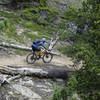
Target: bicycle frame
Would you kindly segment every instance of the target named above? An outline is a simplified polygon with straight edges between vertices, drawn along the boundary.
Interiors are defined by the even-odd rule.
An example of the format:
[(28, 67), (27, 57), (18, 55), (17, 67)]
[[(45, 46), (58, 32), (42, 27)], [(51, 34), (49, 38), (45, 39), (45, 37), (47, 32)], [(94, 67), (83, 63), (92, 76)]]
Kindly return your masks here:
[(46, 52), (48, 51), (45, 49), (41, 51), (40, 50), (40, 54), (42, 57), (45, 53)]
[(37, 55), (43, 56), (47, 51), (45, 48), (44, 50), (38, 51), (36, 51), (36, 55), (39, 56)]

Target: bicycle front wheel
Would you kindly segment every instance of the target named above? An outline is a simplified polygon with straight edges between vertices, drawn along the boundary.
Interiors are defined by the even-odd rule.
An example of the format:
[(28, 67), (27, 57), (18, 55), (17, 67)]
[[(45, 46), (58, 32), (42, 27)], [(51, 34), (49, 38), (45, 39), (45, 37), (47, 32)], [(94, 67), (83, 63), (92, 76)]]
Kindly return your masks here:
[(29, 64), (33, 64), (36, 60), (36, 54), (32, 52), (33, 53), (28, 54), (26, 58), (26, 62)]
[(53, 55), (50, 53), (45, 53), (42, 59), (44, 63), (50, 63), (53, 58)]

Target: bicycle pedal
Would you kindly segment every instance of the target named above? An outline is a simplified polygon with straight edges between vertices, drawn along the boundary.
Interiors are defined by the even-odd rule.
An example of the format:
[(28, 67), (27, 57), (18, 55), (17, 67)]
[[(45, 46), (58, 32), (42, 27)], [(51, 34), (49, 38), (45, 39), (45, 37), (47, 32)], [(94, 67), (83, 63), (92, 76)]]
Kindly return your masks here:
[(41, 57), (39, 54), (37, 57), (37, 59), (38, 61)]

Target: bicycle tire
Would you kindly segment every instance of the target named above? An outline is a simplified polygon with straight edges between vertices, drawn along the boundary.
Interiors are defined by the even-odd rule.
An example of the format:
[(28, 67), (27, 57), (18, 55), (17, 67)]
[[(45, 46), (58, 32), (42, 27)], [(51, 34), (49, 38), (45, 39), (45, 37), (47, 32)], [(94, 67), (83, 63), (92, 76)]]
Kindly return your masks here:
[[(53, 54), (46, 52), (43, 57), (42, 59), (44, 63), (50, 63), (53, 58)], [(50, 56), (48, 61), (46, 60), (48, 57), (48, 54)], [(45, 58), (46, 56), (46, 59)]]
[(26, 62), (29, 64), (33, 64), (36, 60), (36, 54), (32, 52), (33, 53), (29, 53), (26, 58)]

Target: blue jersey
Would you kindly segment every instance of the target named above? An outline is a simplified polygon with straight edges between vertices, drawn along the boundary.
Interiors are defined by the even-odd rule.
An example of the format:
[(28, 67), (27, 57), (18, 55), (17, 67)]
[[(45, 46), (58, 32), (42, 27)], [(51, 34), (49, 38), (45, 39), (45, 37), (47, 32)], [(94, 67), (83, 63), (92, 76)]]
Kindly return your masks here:
[(48, 48), (44, 45), (43, 41), (37, 40), (39, 41), (33, 42), (32, 47), (33, 45), (36, 49), (38, 46), (41, 46), (45, 48), (46, 49)]

